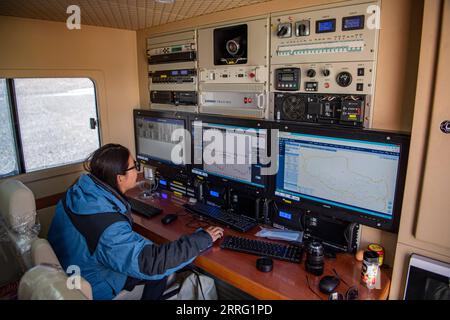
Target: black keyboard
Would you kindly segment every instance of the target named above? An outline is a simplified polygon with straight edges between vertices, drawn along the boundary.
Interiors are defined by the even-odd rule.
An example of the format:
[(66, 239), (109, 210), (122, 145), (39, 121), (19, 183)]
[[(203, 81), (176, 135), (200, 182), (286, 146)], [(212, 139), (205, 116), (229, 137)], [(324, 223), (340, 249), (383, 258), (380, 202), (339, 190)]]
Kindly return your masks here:
[(220, 246), (223, 249), (227, 249), (261, 256), (265, 256), (296, 263), (300, 263), (302, 259), (302, 247), (294, 245), (287, 245), (270, 242), (266, 241), (250, 239), (241, 237), (233, 236), (225, 236)]
[(219, 223), (229, 227), (237, 231), (246, 232), (256, 226), (257, 222), (245, 216), (240, 215), (233, 213), (225, 211), (217, 207), (205, 204), (199, 203), (194, 204), (185, 204), (184, 207), (189, 211), (193, 213), (201, 215), (211, 219)]
[(131, 206), (131, 209), (135, 212), (147, 217), (152, 217), (157, 215), (163, 212), (163, 210), (159, 208), (155, 207), (151, 205), (135, 199), (133, 198), (127, 198), (127, 199)]

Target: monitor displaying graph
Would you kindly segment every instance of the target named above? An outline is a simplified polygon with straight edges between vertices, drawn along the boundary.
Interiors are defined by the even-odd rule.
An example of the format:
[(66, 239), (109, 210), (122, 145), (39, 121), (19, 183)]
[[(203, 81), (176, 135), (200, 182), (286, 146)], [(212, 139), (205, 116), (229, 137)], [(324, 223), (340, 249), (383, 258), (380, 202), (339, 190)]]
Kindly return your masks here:
[[(183, 120), (167, 118), (159, 118), (148, 116), (135, 116), (137, 159), (147, 161), (150, 159), (170, 163), (174, 163), (174, 156), (173, 151), (175, 147), (183, 141), (175, 138), (172, 134), (177, 130), (183, 130), (185, 125)], [(177, 159), (179, 163), (178, 164), (184, 165), (186, 162), (185, 150), (181, 149), (180, 159)]]
[(258, 129), (213, 123), (201, 122), (193, 122), (194, 142), (194, 163), (201, 164), (204, 172), (220, 177), (261, 187), (264, 187), (264, 180), (261, 174), (261, 166), (258, 160), (258, 153), (261, 148), (265, 148), (267, 131), (266, 129)]
[(307, 199), (326, 205), (347, 209), (387, 219), (392, 219), (396, 192), (396, 187), (400, 156), (400, 145), (394, 144), (367, 141), (289, 132), (279, 132), (279, 171), (276, 177), (276, 195), (296, 200)]

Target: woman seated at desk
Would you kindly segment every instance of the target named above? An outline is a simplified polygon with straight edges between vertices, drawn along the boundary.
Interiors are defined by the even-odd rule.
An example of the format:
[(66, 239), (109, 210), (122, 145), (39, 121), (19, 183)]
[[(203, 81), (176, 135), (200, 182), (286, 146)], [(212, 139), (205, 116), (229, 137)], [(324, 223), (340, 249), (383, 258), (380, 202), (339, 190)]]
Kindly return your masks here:
[(130, 207), (123, 196), (125, 192), (135, 186), (137, 177), (137, 165), (127, 148), (116, 144), (107, 144), (96, 151), (85, 161), (85, 169), (90, 173), (81, 175), (77, 182), (69, 188), (62, 200), (57, 205), (56, 212), (49, 231), (48, 239), (63, 267), (74, 265), (80, 268), (81, 274), (92, 286), (94, 299), (112, 299), (122, 290), (131, 291), (136, 284), (145, 283), (142, 299), (159, 299), (165, 289), (167, 276), (182, 268), (193, 261), (197, 255), (211, 246), (213, 242), (223, 236), (223, 228), (211, 227), (206, 230), (199, 230), (191, 235), (182, 237), (175, 241), (161, 245), (157, 245), (133, 231)]

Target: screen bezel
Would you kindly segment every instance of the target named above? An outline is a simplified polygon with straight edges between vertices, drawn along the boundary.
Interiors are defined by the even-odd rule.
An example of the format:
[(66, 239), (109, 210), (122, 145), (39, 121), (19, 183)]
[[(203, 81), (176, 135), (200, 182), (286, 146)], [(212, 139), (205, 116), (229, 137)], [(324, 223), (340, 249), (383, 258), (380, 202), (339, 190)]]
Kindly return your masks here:
[[(303, 209), (333, 217), (339, 218), (350, 222), (354, 222), (395, 233), (397, 233), (400, 219), (405, 182), (407, 162), (408, 158), (410, 137), (407, 133), (350, 128), (345, 129), (332, 127), (324, 127), (313, 124), (279, 124), (274, 126), (274, 128), (284, 132), (291, 132), (295, 133), (327, 136), (331, 137), (394, 144), (400, 145), (400, 154), (399, 163), (396, 181), (396, 190), (394, 199), (392, 219), (378, 217), (349, 209), (322, 203), (309, 199), (304, 198), (299, 194), (301, 200), (298, 202), (292, 199), (287, 199), (275, 194), (276, 188), (276, 175), (273, 179), (274, 199), (291, 201)], [(279, 141), (277, 145), (279, 148)]]
[[(266, 142), (270, 142), (270, 131), (271, 127), (270, 122), (262, 120), (241, 119), (228, 117), (220, 117), (208, 115), (192, 115), (189, 120), (189, 124), (191, 136), (191, 168), (190, 170), (191, 174), (196, 175), (196, 173), (191, 171), (194, 169), (200, 170), (207, 174), (207, 180), (219, 183), (230, 183), (237, 184), (238, 187), (256, 188), (265, 194), (270, 194), (270, 183), (272, 179), (272, 176), (262, 176), (262, 187), (252, 184), (216, 175), (214, 173), (206, 172), (203, 168), (203, 164), (194, 164), (194, 145), (193, 128), (194, 130), (193, 121), (201, 121), (207, 123), (214, 123), (239, 127), (243, 127), (259, 129), (267, 129), (267, 137)], [(270, 155), (270, 143), (266, 143), (266, 148), (268, 148), (268, 152)]]
[[(184, 122), (184, 129), (190, 131), (188, 124), (188, 113), (165, 111), (160, 111), (146, 110), (135, 109), (133, 112), (133, 123), (134, 127), (135, 147), (135, 157), (137, 161), (144, 165), (148, 165), (167, 171), (171, 169), (176, 169), (177, 171), (184, 172), (189, 171), (189, 163), (181, 164), (176, 164), (156, 158), (149, 157), (148, 161), (142, 159), (138, 159), (139, 151), (138, 145), (137, 128), (136, 121), (138, 117), (161, 118), (175, 120), (180, 120)], [(188, 143), (187, 145), (188, 149), (190, 146)], [(149, 155), (144, 155), (147, 157)]]

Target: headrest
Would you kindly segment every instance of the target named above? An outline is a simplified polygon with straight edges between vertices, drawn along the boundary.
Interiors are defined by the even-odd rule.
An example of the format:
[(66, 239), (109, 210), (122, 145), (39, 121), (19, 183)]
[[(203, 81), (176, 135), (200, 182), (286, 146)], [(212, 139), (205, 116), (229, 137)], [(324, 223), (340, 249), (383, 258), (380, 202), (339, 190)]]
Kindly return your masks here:
[(36, 221), (36, 207), (34, 195), (30, 189), (24, 185), (21, 181), (11, 179), (0, 183), (0, 214), (8, 227), (15, 231), (20, 233), (33, 227)]
[(83, 294), (81, 290), (75, 289), (68, 289), (67, 282), (68, 277), (62, 269), (53, 266), (45, 265), (37, 265), (26, 272), (19, 282), (18, 295), (19, 300), (87, 300), (88, 298)]

